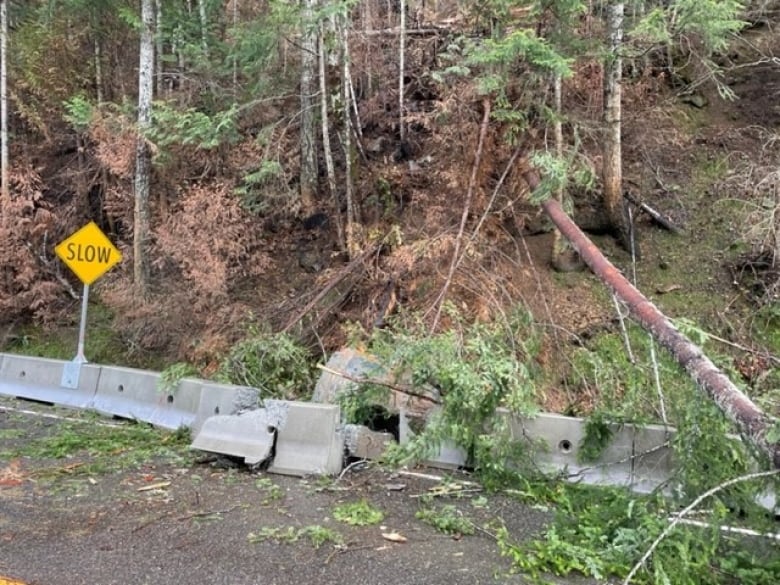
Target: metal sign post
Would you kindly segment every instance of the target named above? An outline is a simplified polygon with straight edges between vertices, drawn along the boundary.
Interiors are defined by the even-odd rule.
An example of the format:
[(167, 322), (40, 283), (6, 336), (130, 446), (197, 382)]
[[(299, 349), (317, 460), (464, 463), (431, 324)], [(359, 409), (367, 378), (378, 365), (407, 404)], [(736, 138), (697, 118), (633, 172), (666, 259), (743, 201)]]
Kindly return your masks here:
[(89, 288), (92, 283), (122, 259), (122, 254), (110, 241), (94, 222), (90, 222), (55, 247), (55, 252), (60, 258), (76, 275), (84, 283), (83, 290), (77, 353), (74, 359), (64, 365), (61, 381), (61, 386), (67, 388), (74, 389), (78, 387), (81, 368), (81, 364), (88, 363), (85, 354), (85, 342)]
[(84, 351), (85, 345), (89, 285), (84, 284), (83, 289), (82, 301), (77, 353), (73, 360), (64, 365), (61, 380), (61, 386), (65, 388), (74, 389), (78, 388), (81, 368), (82, 364), (87, 363)]
[(87, 360), (84, 353), (88, 302), (89, 292), (89, 285), (85, 284), (83, 288), (82, 304), (81, 311), (79, 334), (78, 340), (77, 353), (73, 361), (86, 364)]

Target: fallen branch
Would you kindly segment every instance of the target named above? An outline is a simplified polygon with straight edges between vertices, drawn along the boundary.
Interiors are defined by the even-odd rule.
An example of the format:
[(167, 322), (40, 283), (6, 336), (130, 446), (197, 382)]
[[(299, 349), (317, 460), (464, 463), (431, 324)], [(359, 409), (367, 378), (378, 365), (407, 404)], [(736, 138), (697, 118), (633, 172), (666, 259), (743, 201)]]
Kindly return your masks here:
[(434, 26), (429, 28), (407, 29), (402, 31), (400, 27), (383, 29), (373, 29), (357, 31), (352, 33), (353, 35), (358, 36), (370, 37), (373, 36), (398, 36), (402, 34), (409, 35), (427, 35), (450, 34), (452, 31), (447, 28)]
[(641, 558), (634, 566), (624, 580), (623, 585), (629, 585), (631, 580), (641, 567), (645, 564), (659, 544), (664, 540), (677, 524), (681, 522), (685, 516), (697, 507), (703, 500), (728, 487), (741, 482), (771, 476), (780, 473), (780, 468), (775, 470), (753, 473), (735, 478), (727, 481), (714, 487), (700, 495), (690, 504), (676, 515), (670, 524), (661, 532)]
[(358, 257), (342, 268), (304, 308), (291, 318), (282, 329), (282, 333), (287, 332), (298, 322), (304, 317), (336, 286), (342, 281), (359, 265), (372, 254), (376, 252), (380, 245), (377, 244), (367, 249)]
[(335, 480), (337, 482), (343, 479), (345, 475), (354, 469), (360, 467), (361, 469), (370, 466), (370, 461), (366, 459), (360, 459), (353, 462), (346, 466)]
[(195, 512), (175, 518), (179, 521), (183, 521), (188, 520), (194, 518), (199, 518), (212, 516), (225, 514), (231, 512), (236, 509), (242, 507), (240, 503), (229, 508), (221, 510), (206, 511), (200, 512)]
[(470, 211), (478, 173), (481, 162), (484, 143), (490, 119), (491, 105), (489, 98), (484, 98), (483, 103), (483, 119), (480, 128), (478, 143), (467, 192), (458, 232), (455, 243), (455, 247), (446, 280), (440, 293), (436, 300), (437, 307), (431, 330), (435, 331), (439, 322), (444, 302), (460, 258), (460, 250), (465, 230), (466, 224)]
[[(767, 538), (776, 540), (780, 542), (780, 533), (775, 533), (761, 532), (750, 529), (725, 525), (720, 525), (716, 527), (722, 532), (730, 534), (736, 534), (744, 536), (749, 536)], [(681, 519), (676, 522), (680, 524), (709, 529), (713, 528), (713, 525), (709, 523), (690, 519)], [(669, 518), (670, 522), (674, 520), (673, 518)]]
[(328, 556), (325, 560), (324, 564), (329, 564), (332, 559), (335, 555), (355, 551), (370, 549), (376, 546), (373, 544), (367, 545), (351, 546), (348, 544), (346, 545), (336, 546), (332, 552)]
[(317, 367), (327, 373), (338, 376), (352, 382), (363, 384), (371, 384), (385, 387), (390, 389), (412, 397), (428, 401), (436, 405), (440, 404), (440, 401), (433, 397), (419, 393), (407, 387), (373, 378), (360, 376), (353, 376), (344, 372), (337, 371), (319, 363)]
[(628, 201), (647, 213), (660, 225), (666, 229), (676, 234), (682, 234), (683, 230), (673, 223), (674, 222), (666, 216), (653, 208), (628, 191), (624, 192), (624, 196)]
[[(686, 371), (695, 383), (737, 427), (741, 436), (766, 456), (774, 467), (780, 468), (780, 441), (770, 441), (768, 433), (777, 420), (765, 413), (704, 355), (701, 349), (676, 328), (672, 322), (612, 265), (563, 210), (558, 202), (551, 198), (542, 204), (543, 209), (587, 265), (627, 306), (632, 317), (659, 342)], [(540, 179), (536, 171), (528, 170), (523, 174), (532, 191), (539, 187)]]
[(741, 351), (762, 357), (775, 363), (776, 364), (780, 365), (780, 358), (766, 351), (757, 350), (738, 343), (733, 342), (708, 332), (706, 332), (708, 338)]
[(661, 450), (670, 446), (669, 440), (637, 454), (633, 454), (619, 460), (605, 462), (582, 468), (575, 472), (569, 473), (564, 477), (569, 480), (595, 470), (604, 469), (611, 466), (619, 465), (633, 461)]
[[(394, 473), (400, 476), (409, 477), (439, 482), (451, 481), (452, 477), (447, 477), (424, 473), (405, 470), (399, 470)], [(475, 482), (464, 480), (456, 480), (458, 484), (473, 486), (479, 486), (479, 484)]]
[(464, 494), (478, 493), (482, 493), (484, 491), (480, 488), (470, 488), (468, 489), (461, 489), (449, 491), (435, 492), (431, 493), (430, 491), (425, 493), (419, 494), (412, 494), (407, 497), (411, 498), (419, 498), (440, 497), (452, 495), (454, 492), (459, 497)]

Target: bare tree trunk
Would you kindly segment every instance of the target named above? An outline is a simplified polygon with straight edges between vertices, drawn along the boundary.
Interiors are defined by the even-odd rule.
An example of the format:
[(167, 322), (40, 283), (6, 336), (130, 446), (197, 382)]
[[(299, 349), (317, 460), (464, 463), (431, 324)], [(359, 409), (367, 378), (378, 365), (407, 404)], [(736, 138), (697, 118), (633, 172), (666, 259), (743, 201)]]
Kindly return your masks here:
[(162, 0), (155, 0), (155, 12), (156, 32), (155, 39), (157, 58), (155, 61), (155, 83), (156, 93), (158, 97), (163, 95), (163, 39), (161, 34), (162, 28), (162, 19), (163, 15), (162, 8)]
[(603, 113), (604, 135), (604, 151), (602, 172), (603, 186), (603, 199), (608, 221), (620, 243), (626, 250), (630, 250), (629, 231), (622, 194), (621, 103), (622, 64), (621, 51), (623, 31), (624, 3), (611, 0), (606, 9), (608, 52), (604, 62), (604, 77), (603, 81), (604, 105)]
[(8, 126), (7, 72), (8, 23), (7, 0), (0, 0), (0, 180), (2, 184), (0, 188), (0, 206), (3, 216), (4, 226), (9, 218), (11, 200), (9, 187)]
[(198, 0), (198, 6), (201, 29), (201, 42), (203, 55), (207, 60), (209, 57), (208, 32), (208, 17), (207, 13), (206, 0)]
[(343, 143), (345, 154), (345, 189), (346, 209), (345, 240), (348, 256), (351, 258), (359, 252), (355, 238), (355, 210), (353, 198), (353, 153), (351, 135), (350, 113), (351, 101), (351, 91), (350, 56), (348, 38), (348, 14), (342, 14), (340, 18), (341, 26), (342, 75), (343, 133)]
[(319, 74), (320, 92), (321, 126), (323, 146), (323, 152), (325, 160), (328, 184), (330, 193), (334, 203), (337, 233), (340, 246), (344, 247), (345, 243), (343, 229), (340, 217), (340, 204), (336, 182), (335, 172), (330, 141), (327, 86), (326, 67), (327, 54), (323, 36), (320, 34), (319, 51)]
[[(558, 202), (551, 198), (542, 204), (547, 214), (595, 274), (626, 304), (632, 317), (658, 341), (686, 371), (695, 383), (737, 427), (742, 437), (769, 458), (774, 468), (780, 468), (780, 441), (770, 441), (767, 434), (777, 421), (762, 411), (711, 362), (696, 345), (677, 329), (665, 315), (625, 278), (619, 270), (607, 260), (599, 250), (564, 212)], [(525, 172), (525, 178), (532, 191), (539, 186), (540, 181), (536, 171)]]
[(102, 52), (100, 40), (96, 33), (94, 40), (94, 61), (95, 73), (96, 95), (97, 105), (99, 106), (104, 103), (103, 83)]
[(315, 96), (317, 72), (317, 54), (318, 28), (314, 22), (314, 9), (317, 0), (303, 0), (301, 52), (301, 79), (300, 96), (301, 118), (300, 147), (301, 156), (300, 171), (300, 192), (301, 204), (307, 212), (315, 207), (315, 195), (317, 188), (318, 167), (316, 150), (315, 109)]
[[(234, 53), (232, 65), (232, 81), (234, 90), (237, 95), (238, 89), (238, 57)], [(233, 30), (236, 31), (238, 26), (239, 18), (239, 5), (238, 0), (232, 0), (232, 22)]]
[[(374, 82), (373, 77), (372, 58), (371, 60), (372, 52), (370, 48), (363, 52), (362, 76), (361, 78), (364, 89), (364, 96), (369, 97), (373, 94), (373, 86)], [(374, 2), (366, 1), (361, 4), (363, 12), (362, 15), (363, 32), (365, 33), (374, 27)], [(365, 43), (370, 42), (366, 36)]]
[(402, 142), (405, 138), (404, 113), (404, 94), (405, 88), (404, 84), (405, 66), (406, 23), (406, 0), (400, 0), (400, 23), (399, 46), (399, 137)]
[[(554, 135), (556, 155), (559, 159), (563, 159), (563, 145), (562, 110), (562, 77), (559, 73), (555, 73), (553, 80), (554, 108), (555, 117), (554, 124)], [(558, 229), (554, 227), (551, 265), (557, 270), (565, 271), (567, 265), (566, 252), (566, 244)], [(557, 189), (556, 197), (559, 203), (563, 205), (564, 190), (562, 186)]]
[(148, 244), (150, 237), (150, 206), (149, 202), (151, 163), (151, 152), (145, 135), (151, 124), (154, 62), (154, 13), (153, 0), (142, 0), (142, 22), (140, 50), (138, 90), (138, 133), (136, 151), (136, 163), (134, 183), (134, 282), (137, 295), (143, 298), (149, 295), (149, 269)]

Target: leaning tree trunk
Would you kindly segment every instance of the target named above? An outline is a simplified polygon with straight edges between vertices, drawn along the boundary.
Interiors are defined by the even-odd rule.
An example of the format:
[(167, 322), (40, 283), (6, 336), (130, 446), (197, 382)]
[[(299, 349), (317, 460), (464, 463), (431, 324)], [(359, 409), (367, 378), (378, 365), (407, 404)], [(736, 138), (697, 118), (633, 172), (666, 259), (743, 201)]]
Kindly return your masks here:
[(603, 200), (609, 224), (620, 243), (626, 250), (630, 250), (629, 232), (622, 193), (622, 169), (621, 124), (622, 111), (621, 102), (622, 60), (620, 55), (623, 33), (624, 2), (611, 1), (607, 7), (606, 22), (608, 42), (607, 53), (604, 63), (603, 82), (603, 123), (604, 127), (603, 144), (604, 151), (602, 172), (603, 186)]
[(149, 269), (148, 244), (150, 237), (150, 205), (149, 200), (151, 165), (151, 152), (145, 135), (151, 124), (154, 64), (154, 26), (155, 18), (153, 0), (142, 0), (142, 23), (140, 49), (138, 92), (138, 113), (137, 128), (138, 134), (136, 150), (136, 164), (134, 182), (134, 281), (136, 292), (141, 298), (149, 295)]
[[(605, 258), (598, 249), (566, 214), (555, 199), (550, 198), (541, 205), (553, 222), (596, 275), (612, 289), (616, 296), (625, 302), (632, 316), (663, 346), (668, 349), (673, 357), (686, 371), (697, 385), (737, 427), (742, 437), (770, 459), (774, 467), (780, 468), (780, 442), (770, 440), (768, 433), (778, 421), (761, 410), (737, 387), (703, 354), (702, 350), (681, 333), (666, 316), (623, 276), (621, 272)], [(532, 191), (538, 187), (540, 181), (536, 171), (525, 172), (525, 178)]]

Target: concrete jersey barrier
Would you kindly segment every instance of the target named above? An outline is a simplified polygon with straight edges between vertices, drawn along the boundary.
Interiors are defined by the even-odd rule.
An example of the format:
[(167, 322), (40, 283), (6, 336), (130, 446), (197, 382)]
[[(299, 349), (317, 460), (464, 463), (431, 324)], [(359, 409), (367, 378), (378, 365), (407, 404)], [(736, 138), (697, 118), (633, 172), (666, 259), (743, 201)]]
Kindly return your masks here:
[[(84, 363), (77, 388), (64, 388), (60, 384), (65, 361), (0, 353), (0, 394), (76, 408), (91, 409), (109, 415), (133, 419), (170, 429), (189, 426), (195, 439), (192, 447), (244, 457), (247, 461), (268, 460), (270, 472), (299, 475), (323, 473), (334, 474), (341, 472), (345, 455), (380, 457), (382, 443), (389, 440), (388, 434), (349, 428), (350, 445), (346, 445), (345, 428), (338, 405), (330, 404), (265, 400), (263, 413), (241, 415), (242, 411), (259, 407), (258, 390), (250, 388), (190, 378), (180, 380), (175, 390), (161, 391), (158, 387), (160, 373), (129, 368)], [(675, 430), (656, 425), (636, 427), (632, 425), (615, 426), (611, 442), (595, 463), (581, 464), (578, 455), (584, 431), (584, 420), (555, 414), (541, 414), (533, 418), (514, 417), (500, 408), (496, 415), (509, 417), (508, 425), (513, 439), (528, 443), (540, 467), (549, 471), (568, 470), (577, 480), (593, 483), (625, 485), (637, 491), (650, 491), (670, 478), (674, 469), (668, 440)], [(334, 355), (333, 370), (343, 368), (358, 376), (370, 369), (372, 374), (383, 373), (367, 355), (344, 352)], [(440, 451), (428, 464), (446, 469), (468, 465), (466, 452), (452, 442), (445, 442)], [(319, 384), (319, 398), (326, 403), (344, 383), (326, 372)], [(399, 440), (406, 443), (413, 435), (406, 422), (408, 404), (399, 404)]]

